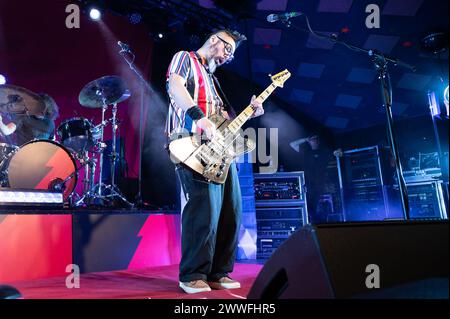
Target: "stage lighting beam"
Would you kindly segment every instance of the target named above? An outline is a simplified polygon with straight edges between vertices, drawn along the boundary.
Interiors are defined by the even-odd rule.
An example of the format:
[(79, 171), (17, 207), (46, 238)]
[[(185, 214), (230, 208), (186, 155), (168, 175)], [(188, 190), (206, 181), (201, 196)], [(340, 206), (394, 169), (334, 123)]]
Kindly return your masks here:
[(435, 92), (431, 91), (429, 92), (428, 93), (428, 99), (430, 111), (432, 117), (435, 117), (440, 115), (440, 110), (437, 98)]
[(444, 103), (446, 107), (447, 118), (448, 116), (449, 118), (449, 86), (447, 85), (446, 89), (444, 91)]

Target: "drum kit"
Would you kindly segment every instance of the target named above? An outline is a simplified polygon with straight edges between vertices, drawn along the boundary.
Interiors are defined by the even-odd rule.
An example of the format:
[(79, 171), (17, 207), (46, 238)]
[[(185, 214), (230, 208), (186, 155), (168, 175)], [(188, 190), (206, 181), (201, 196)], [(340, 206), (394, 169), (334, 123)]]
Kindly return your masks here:
[[(101, 109), (101, 122), (97, 125), (84, 117), (76, 117), (65, 120), (57, 127), (56, 131), (59, 141), (39, 139), (30, 141), (20, 147), (6, 143), (0, 143), (0, 186), (18, 189), (44, 189), (62, 192), (65, 200), (70, 206), (104, 206), (110, 204), (116, 204), (118, 200), (129, 207), (133, 207), (132, 203), (128, 201), (115, 184), (115, 170), (118, 158), (116, 147), (117, 132), (119, 123), (117, 116), (118, 104), (128, 99), (131, 95), (124, 82), (119, 76), (106, 76), (88, 83), (81, 91), (79, 95), (79, 103), (86, 108)], [(0, 114), (12, 114), (44, 115), (45, 105), (40, 96), (23, 88), (10, 85), (0, 85)], [(106, 144), (104, 138), (104, 129), (110, 124), (112, 128), (112, 141), (111, 150), (108, 155), (110, 160), (110, 185), (102, 182), (104, 157), (106, 152)], [(83, 191), (81, 195), (75, 192), (78, 181), (79, 173), (84, 168)], [(99, 180), (95, 184), (94, 179), (97, 169), (97, 162), (99, 162)], [(111, 118), (106, 118), (106, 113), (111, 106), (112, 112)]]

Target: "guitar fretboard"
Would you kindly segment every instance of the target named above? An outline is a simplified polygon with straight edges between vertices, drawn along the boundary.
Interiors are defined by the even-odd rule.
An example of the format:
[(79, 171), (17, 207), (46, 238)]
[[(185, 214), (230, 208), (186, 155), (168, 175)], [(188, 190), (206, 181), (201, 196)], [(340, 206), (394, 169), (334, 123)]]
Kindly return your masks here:
[[(234, 134), (236, 134), (239, 130), (253, 114), (255, 110), (253, 109), (252, 105), (249, 105), (229, 124), (228, 129)], [(255, 99), (261, 103), (262, 103), (269, 97), (276, 88), (277, 86), (273, 83), (267, 87), (267, 88)]]

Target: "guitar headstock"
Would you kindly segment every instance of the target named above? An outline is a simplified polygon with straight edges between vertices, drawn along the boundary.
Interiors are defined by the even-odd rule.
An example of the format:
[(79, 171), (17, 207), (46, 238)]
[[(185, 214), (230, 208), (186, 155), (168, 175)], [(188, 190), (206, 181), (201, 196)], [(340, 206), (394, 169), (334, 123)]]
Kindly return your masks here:
[(271, 76), (271, 79), (274, 84), (278, 87), (282, 87), (281, 88), (284, 86), (284, 82), (288, 80), (290, 78), (291, 74), (286, 68), (285, 70), (280, 72), (275, 75)]

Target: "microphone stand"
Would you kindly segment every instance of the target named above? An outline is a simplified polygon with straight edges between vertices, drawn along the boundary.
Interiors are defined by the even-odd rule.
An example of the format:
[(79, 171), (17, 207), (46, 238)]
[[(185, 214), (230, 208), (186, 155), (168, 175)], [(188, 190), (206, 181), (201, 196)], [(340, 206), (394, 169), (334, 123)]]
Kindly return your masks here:
[[(136, 202), (136, 207), (143, 207), (142, 190), (142, 159), (143, 137), (143, 118), (144, 102), (144, 97), (146, 89), (152, 94), (153, 90), (149, 84), (145, 79), (139, 70), (136, 69), (134, 62), (136, 57), (134, 53), (127, 47), (127, 49), (120, 48), (122, 49), (119, 52), (119, 53), (139, 80), (141, 87), (141, 94), (140, 109), (139, 113), (140, 117), (139, 124), (139, 154), (138, 185), (138, 193), (135, 198)], [(128, 53), (131, 57), (131, 60), (130, 58), (124, 53)]]
[[(313, 30), (312, 30), (307, 16), (304, 14), (306, 21), (308, 30), (295, 26), (293, 27), (299, 31), (310, 33), (317, 37), (342, 45), (354, 51), (366, 54), (370, 57), (378, 74), (378, 78), (380, 82), (382, 98), (383, 103), (386, 110), (387, 120), (387, 136), (393, 158), (395, 162), (396, 175), (400, 193), (403, 215), (405, 220), (410, 220), (409, 204), (405, 180), (404, 179), (395, 134), (394, 123), (392, 113), (392, 87), (388, 70), (388, 63), (391, 63), (395, 66), (401, 66), (415, 72), (416, 68), (413, 66), (393, 57), (388, 56), (376, 50), (368, 50), (345, 42), (337, 39), (337, 35), (331, 35), (319, 34)], [(281, 19), (282, 23), (286, 24), (287, 27), (291, 27), (291, 22), (287, 19)]]

